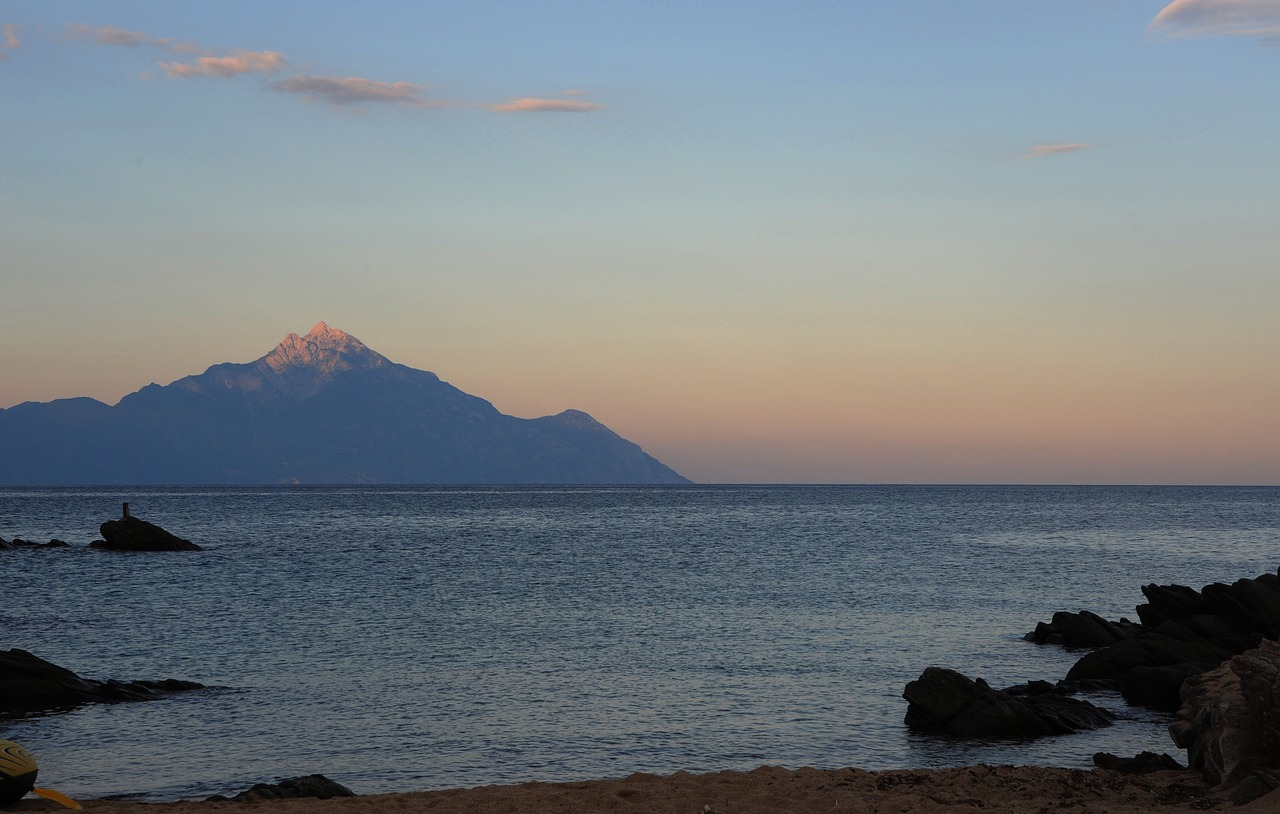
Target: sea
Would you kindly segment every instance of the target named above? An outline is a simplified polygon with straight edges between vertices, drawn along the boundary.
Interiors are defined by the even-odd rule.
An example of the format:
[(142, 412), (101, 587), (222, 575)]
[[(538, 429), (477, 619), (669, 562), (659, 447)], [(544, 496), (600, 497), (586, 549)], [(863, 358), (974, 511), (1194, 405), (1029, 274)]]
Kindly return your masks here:
[[(757, 768), (761, 766), (886, 769), (988, 764), (1091, 766), (1093, 753), (1165, 752), (1186, 760), (1168, 738), (1168, 717), (1130, 706), (1111, 692), (1085, 696), (1119, 716), (1110, 729), (1030, 741), (954, 741), (908, 732), (902, 690), (928, 666), (949, 667), (997, 686), (1062, 678), (1081, 653), (1025, 642), (1024, 635), (1059, 609), (1135, 619), (1144, 583), (1202, 585), (1273, 573), (1280, 564), (1280, 488), (996, 486), (700, 486), (454, 487), (418, 486), (0, 488), (0, 538), (65, 539), (72, 548), (0, 551), (0, 649), (21, 648), (92, 679), (190, 679), (208, 687), (150, 702), (100, 705), (0, 722), (0, 737), (24, 744), (40, 760), (40, 783), (77, 797), (176, 800), (235, 793), (259, 782), (320, 772), (362, 793)], [(134, 513), (208, 549), (197, 553), (110, 553), (87, 548), (101, 522), (118, 517), (126, 500)]]

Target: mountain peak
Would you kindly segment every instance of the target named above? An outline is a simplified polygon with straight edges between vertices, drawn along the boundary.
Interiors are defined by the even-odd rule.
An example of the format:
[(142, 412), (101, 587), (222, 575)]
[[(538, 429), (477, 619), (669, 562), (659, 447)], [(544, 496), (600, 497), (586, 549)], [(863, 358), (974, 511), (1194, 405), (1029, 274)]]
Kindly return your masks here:
[(355, 339), (342, 331), (329, 326), (324, 321), (320, 321), (305, 335), (304, 339), (317, 341), (328, 340)]
[(258, 361), (263, 366), (280, 375), (291, 370), (306, 369), (325, 374), (334, 373), (352, 369), (365, 369), (382, 367), (390, 364), (389, 360), (367, 347), (356, 338), (321, 321), (316, 324), (304, 337), (291, 332), (269, 353)]

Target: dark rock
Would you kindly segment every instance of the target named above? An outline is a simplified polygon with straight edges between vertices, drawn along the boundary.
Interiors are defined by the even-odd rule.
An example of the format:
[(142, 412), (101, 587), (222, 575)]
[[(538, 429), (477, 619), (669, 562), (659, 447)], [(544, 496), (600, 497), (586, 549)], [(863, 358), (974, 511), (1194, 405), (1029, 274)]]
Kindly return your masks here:
[(203, 688), (200, 684), (175, 680), (126, 682), (117, 680), (99, 681), (82, 678), (70, 670), (51, 663), (19, 648), (0, 652), (0, 715), (12, 715), (68, 709), (88, 703), (109, 703), (158, 699), (171, 692)]
[(1228, 798), (1236, 806), (1244, 805), (1264, 796), (1280, 786), (1280, 781), (1274, 773), (1254, 772), (1230, 790)]
[(47, 543), (38, 543), (20, 538), (15, 538), (11, 541), (6, 541), (0, 538), (0, 550), (11, 550), (27, 548), (49, 548), (68, 547), (67, 543), (58, 539), (52, 539)]
[(1167, 754), (1158, 755), (1149, 751), (1144, 751), (1134, 757), (1126, 758), (1103, 752), (1097, 753), (1093, 756), (1093, 763), (1100, 768), (1127, 774), (1143, 774), (1171, 770), (1181, 770), (1185, 769), (1176, 760)]
[(1050, 624), (1039, 623), (1034, 631), (1024, 638), (1039, 643), (1057, 644), (1068, 647), (1093, 648), (1102, 647), (1135, 635), (1136, 627), (1131, 623), (1111, 622), (1086, 610), (1078, 613), (1058, 612), (1053, 615)]
[[(1198, 591), (1186, 586), (1148, 584), (1141, 589), (1148, 602), (1136, 608), (1141, 623), (1109, 622), (1088, 612), (1055, 614), (1050, 624), (1041, 623), (1026, 638), (1033, 641), (1099, 648), (1079, 659), (1066, 676), (1070, 682), (1103, 682), (1119, 689), (1131, 703), (1163, 710), (1174, 710), (1181, 701), (1177, 694), (1182, 679), (1256, 647), (1265, 639), (1280, 637), (1280, 577), (1269, 572), (1253, 579), (1242, 579), (1231, 584), (1213, 583)], [(1111, 643), (1104, 640), (1109, 636), (1120, 637)]]
[(1206, 662), (1215, 664), (1232, 655), (1231, 650), (1211, 642), (1178, 640), (1155, 635), (1127, 639), (1085, 655), (1068, 671), (1067, 680), (1121, 678), (1136, 667), (1163, 666), (1189, 663)]
[(906, 686), (903, 696), (909, 703), (905, 721), (913, 730), (962, 738), (1030, 738), (1054, 734), (1062, 734), (1109, 725), (1113, 719), (1111, 714), (1087, 702), (1048, 692), (1017, 697), (1009, 693), (993, 689), (984, 681), (970, 679), (953, 670), (930, 667), (919, 678)]
[(348, 788), (320, 774), (285, 779), (273, 784), (260, 783), (229, 798), (222, 795), (217, 795), (207, 798), (208, 802), (226, 801), (269, 800), (292, 798), (308, 798), (329, 799), (335, 797), (353, 797), (357, 795)]
[(1212, 670), (1186, 679), (1182, 691), (1183, 703), (1169, 729), (1176, 745), (1187, 750), (1189, 767), (1200, 772), (1205, 781), (1224, 788), (1234, 787), (1255, 772), (1272, 772), (1280, 770), (1280, 642), (1266, 641), (1258, 648), (1236, 656)]
[(105, 522), (99, 527), (103, 539), (90, 544), (92, 548), (116, 551), (202, 551), (201, 547), (187, 540), (178, 537), (160, 527), (132, 516), (125, 516), (120, 519)]
[(1152, 667), (1133, 667), (1121, 680), (1120, 693), (1131, 704), (1175, 713), (1181, 704), (1181, 685), (1186, 678), (1208, 671), (1217, 666), (1214, 662), (1201, 662)]

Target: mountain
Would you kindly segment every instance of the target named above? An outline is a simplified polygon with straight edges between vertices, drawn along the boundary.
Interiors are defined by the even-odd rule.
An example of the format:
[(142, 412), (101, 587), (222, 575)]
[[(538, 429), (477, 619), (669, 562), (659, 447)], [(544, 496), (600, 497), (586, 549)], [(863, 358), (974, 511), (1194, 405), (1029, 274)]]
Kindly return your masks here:
[(391, 362), (355, 338), (322, 322), (303, 337), (291, 333), (266, 355), (248, 364), (223, 363), (165, 386), (151, 384), (110, 406), (87, 397), (21, 404), (0, 412), (0, 483), (11, 485), (322, 483), (617, 483), (685, 483), (689, 481), (587, 415), (575, 409), (533, 420), (507, 416), (483, 399), (462, 392), (431, 373)]

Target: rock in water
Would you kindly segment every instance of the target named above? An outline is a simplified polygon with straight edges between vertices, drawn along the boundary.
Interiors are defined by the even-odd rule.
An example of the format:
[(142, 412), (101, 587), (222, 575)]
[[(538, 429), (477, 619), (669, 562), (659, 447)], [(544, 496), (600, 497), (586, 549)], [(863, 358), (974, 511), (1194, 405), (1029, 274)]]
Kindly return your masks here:
[(105, 522), (99, 527), (103, 539), (89, 544), (93, 548), (116, 551), (199, 551), (203, 550), (199, 545), (178, 537), (160, 527), (132, 516), (125, 516), (120, 519)]
[(1213, 670), (1187, 679), (1182, 688), (1183, 703), (1169, 731), (1176, 745), (1187, 750), (1189, 768), (1199, 771), (1207, 782), (1223, 788), (1233, 787), (1251, 776), (1280, 770), (1280, 642), (1266, 640), (1261, 646), (1234, 657)]
[(271, 800), (291, 798), (308, 798), (329, 799), (335, 797), (353, 797), (358, 795), (346, 787), (321, 774), (315, 774), (306, 776), (285, 779), (274, 784), (260, 783), (230, 798), (218, 794), (207, 799), (206, 803), (231, 800), (241, 801), (254, 800)]
[(99, 681), (82, 678), (70, 670), (51, 663), (20, 649), (0, 650), (0, 716), (67, 709), (88, 703), (109, 703), (158, 699), (171, 692), (203, 688), (201, 684), (176, 680), (127, 682), (115, 680)]
[(916, 680), (907, 685), (902, 696), (909, 702), (905, 723), (914, 730), (963, 738), (1031, 738), (1110, 726), (1114, 715), (1087, 702), (1051, 692), (1046, 692), (1020, 697), (992, 688), (984, 681), (971, 679), (953, 670), (930, 667)]

